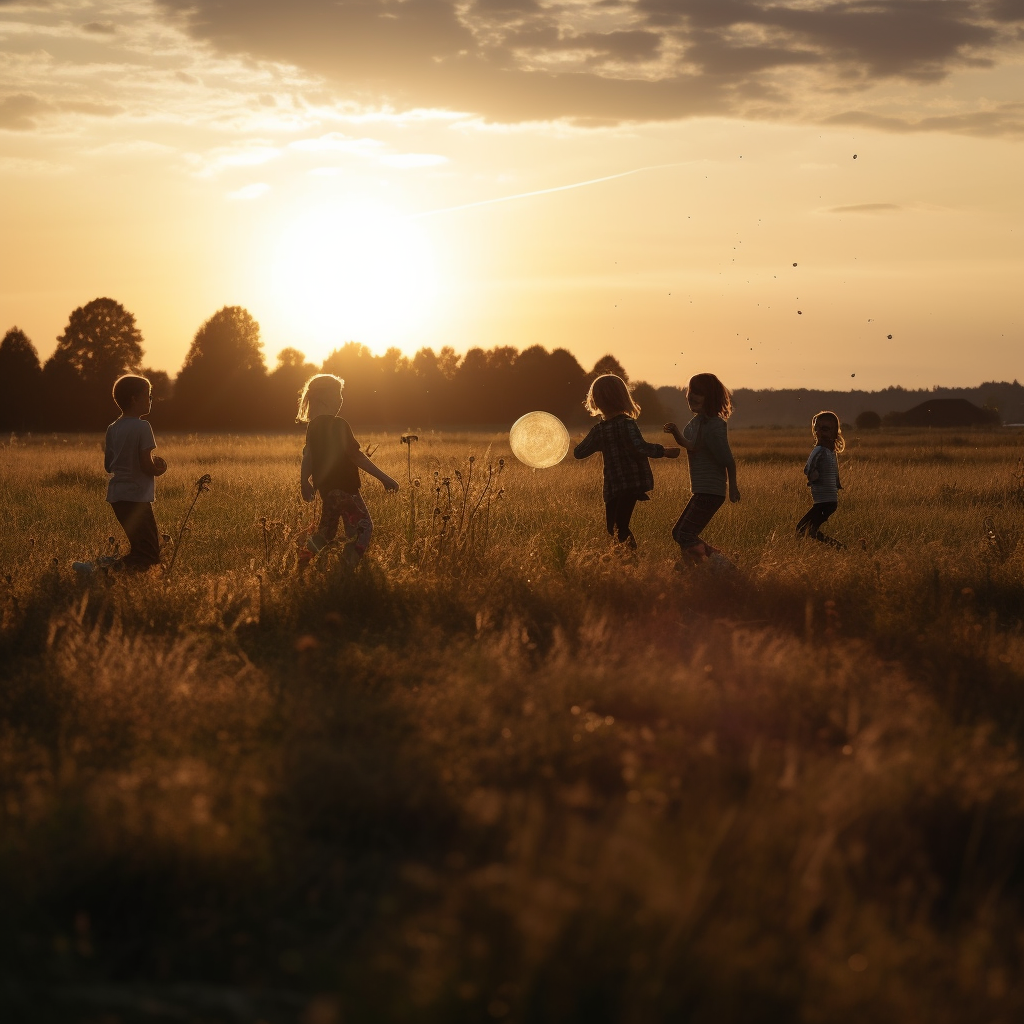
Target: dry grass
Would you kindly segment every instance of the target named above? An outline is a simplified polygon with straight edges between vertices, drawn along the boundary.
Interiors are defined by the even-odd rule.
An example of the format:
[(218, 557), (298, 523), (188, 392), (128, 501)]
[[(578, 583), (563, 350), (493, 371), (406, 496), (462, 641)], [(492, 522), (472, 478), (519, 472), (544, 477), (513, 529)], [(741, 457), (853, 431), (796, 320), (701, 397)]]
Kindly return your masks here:
[[(294, 575), (294, 540), (311, 513), (297, 498), (297, 438), (162, 438), (171, 471), (158, 485), (160, 526), (174, 534), (201, 473), (211, 473), (170, 577), (72, 579), (69, 561), (103, 552), (115, 524), (103, 502), (97, 438), (60, 439), (0, 448), (0, 671), (0, 901), (0, 999), (16, 1018), (46, 1021), (657, 1021), (1016, 1021), (1023, 1010), (1024, 797), (1019, 748), (1024, 728), (1020, 434), (888, 432), (853, 440), (842, 467), (846, 492), (829, 531), (851, 544), (843, 553), (790, 536), (808, 501), (800, 470), (810, 441), (801, 431), (736, 432), (743, 503), (722, 510), (706, 535), (736, 556), (737, 572), (676, 572), (668, 531), (687, 495), (682, 465), (657, 463), (655, 500), (637, 507), (638, 559), (622, 561), (603, 536), (599, 460), (533, 473), (512, 460), (503, 437), (427, 435), (414, 447), (415, 498), (364, 486), (376, 529), (370, 556), (350, 575), (331, 557), (303, 579)], [(476, 497), (483, 468), (505, 457), (500, 498), (459, 506), (472, 455)], [(384, 434), (374, 460), (404, 482), (406, 449)], [(435, 471), (456, 490), (444, 543), (433, 493)], [(1003, 550), (985, 536), (988, 516)]]

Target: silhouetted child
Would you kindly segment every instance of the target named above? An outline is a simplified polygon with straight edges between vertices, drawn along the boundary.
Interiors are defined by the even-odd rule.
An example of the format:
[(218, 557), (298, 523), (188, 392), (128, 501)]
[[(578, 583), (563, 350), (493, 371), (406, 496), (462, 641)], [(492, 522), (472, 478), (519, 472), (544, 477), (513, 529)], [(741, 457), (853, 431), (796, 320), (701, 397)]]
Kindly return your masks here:
[[(129, 541), (129, 550), (122, 558), (102, 557), (97, 564), (101, 567), (121, 567), (131, 570), (147, 570), (160, 562), (160, 540), (152, 506), (155, 499), (155, 478), (166, 473), (166, 461), (152, 454), (157, 446), (151, 425), (143, 419), (152, 409), (152, 393), (150, 381), (143, 376), (128, 374), (117, 378), (112, 390), (113, 400), (121, 411), (120, 417), (107, 427), (105, 438), (104, 469), (110, 476), (105, 497)], [(76, 562), (73, 567), (80, 573), (87, 574), (97, 568), (93, 562)]]
[(372, 533), (372, 521), (360, 494), (360, 469), (378, 479), (388, 491), (398, 491), (399, 484), (370, 461), (360, 448), (347, 421), (340, 417), (344, 381), (332, 374), (318, 374), (308, 379), (300, 394), (297, 421), (308, 423), (302, 457), (300, 486), (303, 499), (309, 503), (318, 492), (323, 500), (320, 521), (299, 555), (301, 569), (336, 536), (340, 522), (348, 539), (343, 551), (343, 558), (350, 567), (356, 565), (367, 549)]
[(731, 502), (741, 501), (736, 480), (736, 468), (728, 437), (727, 421), (732, 411), (731, 394), (714, 374), (702, 373), (690, 378), (685, 400), (694, 416), (681, 431), (674, 422), (666, 423), (664, 428), (688, 453), (691, 496), (671, 533), (685, 556), (697, 563), (721, 552), (701, 539), (700, 534), (724, 502), (727, 494)]
[(602, 419), (574, 449), (574, 457), (580, 461), (599, 451), (603, 454), (603, 497), (606, 509), (606, 524), (609, 535), (635, 549), (636, 542), (630, 528), (630, 520), (637, 502), (649, 500), (648, 495), (654, 484), (649, 458), (677, 458), (680, 450), (645, 441), (635, 421), (641, 410), (632, 397), (624, 381), (615, 374), (604, 374), (592, 382), (585, 404), (587, 412)]
[(838, 505), (838, 490), (842, 488), (839, 476), (837, 453), (841, 453), (845, 448), (839, 417), (832, 411), (821, 411), (812, 418), (812, 433), (816, 442), (804, 468), (813, 503), (811, 509), (801, 518), (796, 528), (797, 535), (811, 538), (841, 548), (845, 545), (821, 533), (820, 528), (836, 510)]

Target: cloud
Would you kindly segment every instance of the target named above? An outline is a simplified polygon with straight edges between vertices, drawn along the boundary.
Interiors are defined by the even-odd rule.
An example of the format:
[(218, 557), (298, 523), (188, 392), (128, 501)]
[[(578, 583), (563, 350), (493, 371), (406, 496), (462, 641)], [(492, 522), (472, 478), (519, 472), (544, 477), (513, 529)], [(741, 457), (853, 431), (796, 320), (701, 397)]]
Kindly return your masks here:
[(252, 200), (257, 199), (268, 193), (272, 189), (268, 183), (253, 183), (227, 193), (228, 200)]
[(827, 100), (888, 82), (935, 83), (959, 69), (986, 67), (1019, 54), (1024, 45), (1024, 0), (622, 0), (581, 0), (541, 4), (533, 0), (297, 0), (156, 0), (157, 4), (202, 41), (227, 54), (290, 65), (323, 78), (348, 97), (371, 103), (461, 110), (496, 121), (571, 119), (582, 121), (657, 120), (704, 114), (813, 117)]
[(830, 117), (824, 122), (831, 125), (861, 126), (889, 132), (950, 132), (980, 136), (1024, 136), (1024, 102), (1003, 103), (993, 109), (956, 114), (931, 116), (914, 120), (886, 115), (879, 115), (864, 111), (850, 111)]
[(116, 34), (117, 29), (113, 23), (105, 22), (98, 22), (94, 21), (82, 25), (82, 31), (92, 34), (110, 36)]
[(0, 129), (19, 131), (29, 131), (36, 127), (38, 116), (49, 111), (50, 106), (32, 94), (20, 93), (0, 98)]
[(448, 158), (439, 154), (415, 153), (405, 153), (386, 156), (381, 158), (381, 162), (387, 166), (400, 169), (412, 169), (424, 167), (438, 166), (448, 162)]
[(901, 205), (888, 203), (864, 203), (830, 208), (827, 212), (835, 214), (860, 213), (881, 213), (898, 211), (902, 209)]

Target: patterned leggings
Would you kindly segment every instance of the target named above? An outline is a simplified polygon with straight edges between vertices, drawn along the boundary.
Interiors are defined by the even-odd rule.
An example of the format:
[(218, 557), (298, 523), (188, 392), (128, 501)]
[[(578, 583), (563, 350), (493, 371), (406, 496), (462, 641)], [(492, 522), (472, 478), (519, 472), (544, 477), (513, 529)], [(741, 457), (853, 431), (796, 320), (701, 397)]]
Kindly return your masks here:
[(352, 564), (358, 562), (365, 552), (371, 539), (373, 526), (367, 509), (359, 493), (351, 494), (336, 489), (322, 495), (323, 505), (320, 521), (312, 540), (316, 546), (316, 550), (335, 538), (339, 527), (339, 523), (343, 524), (345, 536), (350, 540), (345, 549), (345, 559)]

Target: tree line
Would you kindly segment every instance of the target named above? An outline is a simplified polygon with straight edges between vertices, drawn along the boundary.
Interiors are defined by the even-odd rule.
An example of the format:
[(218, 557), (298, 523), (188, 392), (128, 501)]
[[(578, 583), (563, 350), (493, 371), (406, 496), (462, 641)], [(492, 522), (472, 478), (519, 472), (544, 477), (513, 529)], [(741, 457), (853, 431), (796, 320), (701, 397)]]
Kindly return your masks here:
[[(508, 424), (532, 409), (544, 409), (575, 425), (588, 420), (581, 405), (590, 381), (601, 372), (615, 372), (628, 381), (626, 371), (613, 356), (604, 356), (589, 372), (565, 349), (495, 347), (487, 351), (476, 346), (460, 356), (450, 347), (420, 349), (411, 359), (393, 347), (380, 356), (354, 341), (342, 345), (316, 366), (294, 347), (280, 351), (275, 368), (267, 368), (258, 322), (241, 306), (224, 306), (198, 328), (177, 378), (146, 366), (142, 335), (132, 314), (112, 298), (98, 298), (73, 311), (52, 355), (42, 364), (30, 339), (17, 326), (9, 329), (0, 344), (0, 430), (101, 431), (117, 415), (110, 396), (113, 381), (124, 372), (140, 372), (153, 382), (154, 412), (162, 429), (230, 431), (281, 430), (294, 421), (298, 391), (313, 372), (335, 373), (346, 381), (344, 415), (362, 424), (400, 428), (461, 427)], [(667, 413), (654, 388), (642, 381), (631, 384), (644, 420), (663, 423)]]

